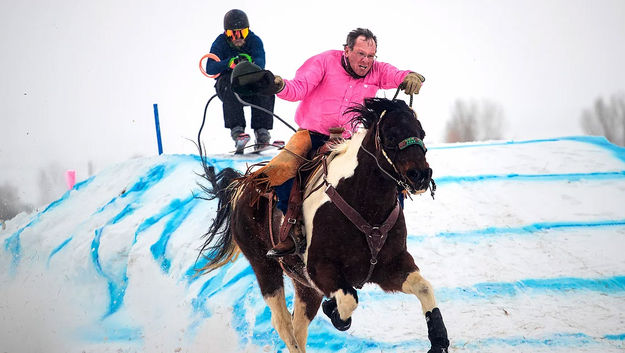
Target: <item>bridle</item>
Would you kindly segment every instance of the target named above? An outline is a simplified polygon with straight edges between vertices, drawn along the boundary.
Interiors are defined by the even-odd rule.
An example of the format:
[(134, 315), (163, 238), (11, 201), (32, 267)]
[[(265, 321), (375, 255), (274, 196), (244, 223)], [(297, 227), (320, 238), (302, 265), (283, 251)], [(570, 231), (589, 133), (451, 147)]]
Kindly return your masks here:
[[(398, 177), (394, 177), (391, 173), (381, 166), (379, 161), (375, 154), (368, 150), (361, 144), (360, 148), (374, 159), (379, 170), (386, 176), (392, 180), (403, 190), (413, 193), (417, 191), (407, 181), (407, 177), (402, 174), (399, 171), (388, 154), (386, 150), (401, 151), (413, 145), (420, 147), (424, 154), (428, 151), (421, 138), (414, 136), (406, 138), (398, 143), (397, 146), (388, 146), (383, 143), (380, 136), (380, 127), (382, 120), (386, 114), (386, 109), (381, 114), (376, 126), (375, 134), (374, 138), (376, 149), (380, 151), (389, 165), (393, 168), (393, 170)], [(430, 189), (432, 197), (433, 199), (436, 187), (436, 185), (432, 179)]]

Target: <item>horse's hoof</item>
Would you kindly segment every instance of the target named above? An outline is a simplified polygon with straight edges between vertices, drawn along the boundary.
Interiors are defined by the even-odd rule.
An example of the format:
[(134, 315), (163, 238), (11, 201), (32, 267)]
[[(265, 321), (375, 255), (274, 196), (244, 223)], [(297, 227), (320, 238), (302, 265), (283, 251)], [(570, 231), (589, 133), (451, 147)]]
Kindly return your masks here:
[(332, 316), (331, 322), (335, 327), (335, 328), (340, 331), (344, 331), (348, 330), (351, 326), (352, 319), (351, 317), (344, 321), (340, 319), (340, 316), (337, 309), (335, 312), (337, 314)]
[(324, 313), (330, 318), (332, 323), (335, 328), (341, 331), (344, 331), (350, 328), (352, 320), (351, 317), (344, 321), (340, 317), (337, 306), (336, 300), (333, 298), (326, 300), (322, 303), (322, 309)]
[(448, 348), (440, 347), (433, 347), (427, 352), (430, 353), (448, 353)]
[(337, 304), (336, 299), (332, 298), (325, 300), (322, 304), (322, 309), (324, 313), (328, 318), (332, 319), (332, 313), (336, 308), (337, 310)]

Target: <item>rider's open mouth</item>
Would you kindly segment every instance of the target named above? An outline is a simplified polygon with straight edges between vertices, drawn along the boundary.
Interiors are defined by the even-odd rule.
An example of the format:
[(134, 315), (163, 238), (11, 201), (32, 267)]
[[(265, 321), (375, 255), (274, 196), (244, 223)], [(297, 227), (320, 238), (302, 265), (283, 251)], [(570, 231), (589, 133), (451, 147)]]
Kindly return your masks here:
[(362, 70), (366, 70), (368, 66), (360, 65), (359, 66)]

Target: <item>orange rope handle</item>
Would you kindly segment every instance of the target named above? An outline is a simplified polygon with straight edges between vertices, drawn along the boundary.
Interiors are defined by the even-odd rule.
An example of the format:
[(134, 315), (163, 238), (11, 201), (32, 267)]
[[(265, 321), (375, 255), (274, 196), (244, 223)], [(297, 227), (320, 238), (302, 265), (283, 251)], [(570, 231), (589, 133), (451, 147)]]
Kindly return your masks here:
[(202, 63), (205, 58), (212, 59), (218, 62), (220, 62), (220, 58), (214, 54), (210, 53), (208, 53), (201, 58), (199, 64), (200, 72), (201, 70), (202, 74), (209, 78), (217, 78), (220, 74), (220, 73), (213, 75), (211, 75), (207, 74), (204, 68)]

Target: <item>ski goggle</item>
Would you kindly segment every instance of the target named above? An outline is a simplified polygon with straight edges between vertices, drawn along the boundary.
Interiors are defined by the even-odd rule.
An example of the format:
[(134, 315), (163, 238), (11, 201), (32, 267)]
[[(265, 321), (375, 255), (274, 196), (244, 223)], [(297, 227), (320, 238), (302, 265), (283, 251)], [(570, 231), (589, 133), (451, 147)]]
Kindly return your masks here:
[(231, 38), (234, 39), (239, 39), (243, 38), (244, 39), (248, 36), (249, 32), (249, 28), (245, 28), (241, 29), (235, 29), (233, 30), (229, 29), (225, 31), (226, 36)]

